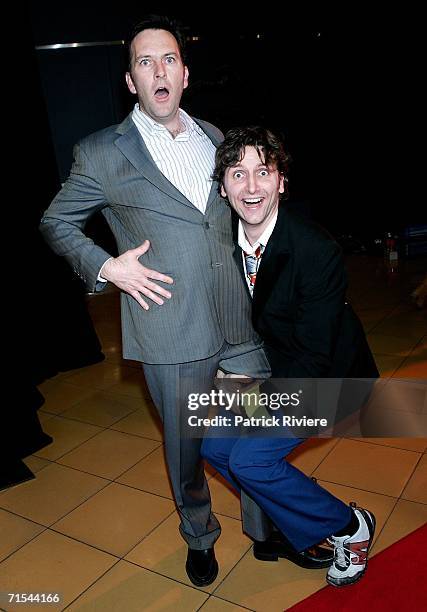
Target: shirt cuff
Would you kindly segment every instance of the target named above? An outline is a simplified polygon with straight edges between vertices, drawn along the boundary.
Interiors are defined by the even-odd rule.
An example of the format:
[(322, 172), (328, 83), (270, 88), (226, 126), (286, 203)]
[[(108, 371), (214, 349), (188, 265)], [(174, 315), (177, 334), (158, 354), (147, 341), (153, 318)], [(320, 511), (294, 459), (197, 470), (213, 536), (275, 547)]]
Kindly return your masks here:
[(105, 283), (108, 282), (105, 278), (102, 277), (102, 272), (104, 267), (107, 262), (115, 258), (111, 257), (105, 261), (100, 270), (98, 274), (97, 281)]

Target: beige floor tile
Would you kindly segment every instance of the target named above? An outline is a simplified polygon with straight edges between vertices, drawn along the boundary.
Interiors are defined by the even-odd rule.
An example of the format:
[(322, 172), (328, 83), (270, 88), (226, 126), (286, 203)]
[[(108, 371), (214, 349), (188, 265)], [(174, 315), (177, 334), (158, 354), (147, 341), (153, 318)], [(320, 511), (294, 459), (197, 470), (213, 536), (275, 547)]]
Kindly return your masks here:
[(218, 474), (209, 480), (209, 487), (211, 495), (213, 512), (227, 516), (241, 520), (240, 501), (240, 497), (228, 482), (219, 474)]
[(313, 475), (317, 478), (323, 480), (395, 497), (399, 496), (412, 473), (420, 457), (419, 453), (346, 439), (342, 439), (315, 471)]
[(100, 427), (64, 418), (60, 416), (56, 416), (43, 424), (43, 430), (53, 438), (53, 443), (37, 451), (36, 456), (53, 461), (64, 455), (84, 442), (103, 431)]
[[(59, 534), (46, 530), (3, 562), (0, 566), (2, 574), (2, 589), (8, 593), (59, 593), (62, 601), (58, 604), (33, 605), (37, 610), (56, 611), (62, 610), (82, 592), (110, 568), (118, 560), (112, 556)], [(31, 608), (22, 604), (8, 605), (7, 611), (13, 612)]]
[(256, 560), (250, 550), (225, 579), (214, 594), (227, 600), (260, 612), (281, 612), (325, 586), (326, 569), (313, 571), (301, 568), (282, 558), (278, 563), (263, 562)]
[[(421, 359), (427, 359), (427, 336), (426, 334), (416, 346), (415, 346), (410, 355), (410, 357), (418, 357)], [(427, 313), (425, 316), (425, 320), (427, 321)]]
[(404, 360), (398, 369), (394, 372), (393, 376), (396, 378), (406, 378), (427, 379), (427, 359), (418, 357), (409, 357)]
[(94, 438), (83, 444), (58, 460), (61, 464), (109, 479), (114, 479), (142, 459), (157, 447), (159, 443), (154, 441), (110, 430), (105, 430)]
[(420, 338), (411, 338), (406, 336), (402, 337), (384, 335), (370, 332), (367, 337), (370, 348), (374, 354), (383, 354), (387, 355), (408, 356), (417, 343)]
[(47, 526), (58, 520), (102, 488), (107, 484), (106, 480), (56, 464), (52, 464), (40, 471), (35, 479), (13, 488), (0, 493), (0, 507)]
[(397, 502), (397, 498), (382, 495), (346, 486), (329, 483), (318, 479), (318, 483), (336, 497), (347, 504), (354, 502), (360, 507), (370, 510), (374, 515), (376, 519), (376, 529), (374, 538), (374, 542), (387, 521)]
[(200, 608), (200, 612), (244, 612), (248, 610), (248, 608), (243, 608), (237, 604), (231, 603), (219, 598), (214, 596), (210, 596), (206, 603)]
[(41, 394), (42, 394), (45, 398), (48, 393), (53, 391), (59, 381), (60, 380), (58, 376), (57, 376), (50, 378), (41, 383), (37, 385), (37, 387)]
[(427, 505), (405, 500), (399, 500), (395, 508), (373, 547), (372, 554), (376, 554), (423, 525), (427, 522)]
[(78, 402), (81, 401), (92, 394), (93, 390), (89, 388), (81, 388), (63, 381), (51, 382), (49, 381), (38, 387), (39, 389), (44, 388), (47, 390), (41, 391), (45, 399), (42, 410), (53, 414), (59, 414), (66, 410)]
[(108, 318), (104, 316), (102, 318), (98, 317), (97, 323), (96, 325), (98, 333), (103, 335), (106, 334), (111, 336), (115, 336), (116, 338), (120, 338), (121, 334), (119, 311), (115, 309), (114, 313), (116, 316)]
[(382, 377), (388, 377), (392, 376), (395, 371), (403, 362), (405, 358), (401, 356), (374, 354), (374, 359), (381, 376)]
[(52, 526), (52, 529), (118, 556), (123, 556), (176, 509), (172, 501), (121, 485), (112, 483)]
[(103, 338), (99, 337), (102, 347), (102, 351), (106, 358), (106, 362), (111, 364), (112, 363), (121, 365), (123, 364), (122, 357), (122, 341), (114, 338)]
[(384, 437), (389, 438), (417, 438), (427, 438), (427, 387), (422, 381), (392, 377), (387, 379), (383, 378), (378, 381), (375, 389), (379, 392), (374, 393), (371, 400), (361, 415), (361, 430), (354, 437), (360, 437), (361, 433), (367, 440), (371, 437), (376, 438)]
[(172, 610), (179, 612), (196, 612), (207, 598), (207, 594), (198, 590), (184, 585), (124, 561), (120, 561), (69, 607), (66, 612), (156, 612)]
[(142, 363), (139, 361), (127, 359), (123, 359), (123, 365), (134, 368), (138, 372), (140, 372), (141, 371)]
[[(0, 562), (19, 548), (28, 542), (45, 529), (42, 526), (23, 518), (0, 509)], [(2, 573), (0, 565), (0, 574)]]
[(399, 314), (392, 314), (377, 325), (375, 329), (374, 333), (383, 335), (394, 336), (405, 338), (413, 338), (419, 341), (427, 332), (427, 321), (423, 322), (418, 319)]
[(34, 455), (30, 455), (23, 460), (24, 462), (31, 471), (35, 474), (41, 470), (42, 469), (51, 464), (52, 463), (48, 460), (37, 457)]
[(423, 453), (427, 448), (427, 438), (378, 438), (371, 437), (367, 438), (353, 438), (357, 440), (373, 444), (378, 444), (384, 446), (386, 446), (403, 449)]
[[(133, 562), (141, 566), (189, 585), (193, 584), (189, 580), (185, 571), (185, 565), (188, 547), (178, 532), (179, 516), (175, 513), (167, 519), (139, 544), (126, 556), (126, 560)], [(241, 522), (221, 515), (220, 520), (222, 531), (221, 536), (215, 545), (215, 551), (220, 569), (218, 578), (213, 584), (201, 589), (212, 592), (220, 582), (251, 546), (252, 542), (242, 533)]]
[(140, 408), (131, 414), (112, 425), (111, 429), (117, 430), (126, 433), (131, 433), (154, 440), (163, 441), (162, 424), (154, 405), (148, 399), (136, 399), (131, 397), (127, 397), (128, 400), (139, 404)]
[(134, 369), (109, 363), (104, 361), (104, 362), (87, 367), (84, 368), (77, 372), (70, 374), (70, 376), (65, 379), (68, 382), (80, 387), (95, 389), (106, 389), (123, 381), (129, 376), (134, 373)]
[(131, 486), (147, 492), (149, 492), (169, 498), (173, 500), (173, 495), (167, 470), (164, 454), (163, 446), (159, 446), (157, 449), (144, 459), (140, 461), (117, 479), (117, 482)]
[(69, 373), (83, 368), (75, 368), (71, 370), (66, 370), (58, 372), (55, 376), (48, 380), (59, 382), (60, 382), (66, 378), (71, 374)]
[(368, 310), (383, 310), (386, 315), (390, 315), (396, 307), (400, 301), (399, 296), (393, 295), (393, 291), (389, 291), (387, 287), (381, 286), (381, 281), (377, 285), (377, 286), (362, 294), (360, 298), (356, 302), (356, 307)]
[[(377, 326), (387, 315), (389, 311), (384, 311), (383, 309), (375, 310), (377, 309), (368, 310), (364, 309), (359, 313), (359, 317), (361, 321), (365, 331), (367, 333)], [(350, 302), (354, 305), (353, 301), (351, 299)]]
[(427, 504), (427, 456), (423, 454), (414, 472), (404, 490), (401, 497), (404, 499), (416, 502)]
[(409, 300), (405, 300), (395, 308), (392, 314), (394, 316), (402, 316), (403, 320), (416, 320), (422, 323), (425, 323), (427, 318), (425, 309), (420, 310), (420, 309), (414, 307), (413, 303), (408, 301)]
[(338, 439), (334, 438), (327, 438), (323, 439), (317, 438), (311, 438), (298, 447), (291, 453), (288, 455), (287, 460), (293, 465), (307, 475), (311, 474), (338, 443)]
[(110, 342), (102, 342), (102, 351), (106, 358), (106, 362), (119, 365), (126, 365), (123, 359), (122, 354), (122, 348), (121, 344), (117, 344), (116, 342)]
[(92, 365), (70, 371), (64, 379), (64, 381), (79, 387), (89, 387), (93, 389), (104, 389), (109, 386), (117, 383), (126, 378), (131, 373), (128, 368), (119, 366), (105, 361)]
[(143, 398), (151, 399), (150, 394), (146, 385), (142, 370), (140, 372), (132, 368), (128, 368), (133, 372), (126, 379), (116, 384), (112, 385), (108, 390), (112, 392), (132, 396), (130, 397), (145, 399)]
[(39, 421), (42, 425), (47, 421), (53, 418), (54, 416), (54, 414), (42, 411), (43, 410), (38, 410), (37, 414)]
[(121, 366), (125, 365), (122, 358), (123, 352), (122, 341), (121, 337), (114, 333), (101, 332), (97, 334), (101, 344), (101, 348), (106, 358), (105, 363), (112, 365)]
[(100, 391), (83, 400), (64, 412), (61, 416), (74, 419), (103, 427), (109, 427), (138, 408), (134, 399), (127, 396), (120, 396), (116, 394)]

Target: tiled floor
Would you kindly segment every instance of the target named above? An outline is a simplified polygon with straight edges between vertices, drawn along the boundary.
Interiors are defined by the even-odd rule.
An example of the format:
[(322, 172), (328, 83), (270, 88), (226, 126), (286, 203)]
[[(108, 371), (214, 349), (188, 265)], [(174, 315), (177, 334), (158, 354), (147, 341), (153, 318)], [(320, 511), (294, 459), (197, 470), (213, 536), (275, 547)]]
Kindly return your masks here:
[[(274, 564), (254, 560), (250, 541), (241, 531), (239, 501), (218, 475), (208, 470), (213, 506), (224, 530), (216, 548), (220, 569), (219, 577), (209, 588), (197, 589), (189, 583), (184, 570), (186, 547), (177, 530), (178, 523), (164, 461), (161, 427), (143, 381), (140, 365), (121, 360), (118, 294), (113, 291), (89, 298), (89, 306), (107, 358), (102, 364), (60, 374), (40, 386), (46, 401), (40, 413), (45, 431), (54, 437), (54, 443), (25, 461), (37, 475), (36, 479), (0, 493), (0, 592), (58, 592), (63, 600), (59, 605), (38, 606), (34, 609), (119, 612), (172, 610), (214, 612), (239, 610), (282, 611), (325, 585), (325, 571), (305, 571), (284, 560)], [(427, 438), (311, 440), (293, 454), (293, 463), (307, 473), (315, 475), (322, 485), (345, 501), (354, 500), (374, 511), (378, 525), (373, 554), (380, 551), (427, 521)], [(427, 378), (427, 313), (415, 309), (408, 297), (426, 261), (403, 262), (397, 275), (387, 277), (379, 260), (362, 256), (349, 257), (350, 299), (361, 318), (383, 377)], [(2, 605), (7, 611), (27, 609), (27, 605)]]

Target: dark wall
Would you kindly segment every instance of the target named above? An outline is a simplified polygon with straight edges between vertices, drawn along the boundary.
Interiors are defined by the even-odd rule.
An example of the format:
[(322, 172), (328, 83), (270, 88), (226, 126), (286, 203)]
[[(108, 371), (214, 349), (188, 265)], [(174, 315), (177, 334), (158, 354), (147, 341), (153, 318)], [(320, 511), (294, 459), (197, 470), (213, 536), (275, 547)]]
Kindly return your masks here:
[[(215, 12), (204, 12), (162, 5), (161, 10), (181, 19), (188, 35), (200, 37), (189, 45), (190, 88), (184, 94), (183, 107), (193, 114), (217, 124), (223, 131), (238, 124), (263, 123), (283, 133), (293, 160), (291, 171), (291, 193), (294, 198), (310, 200), (316, 218), (332, 231), (374, 234), (421, 220), (422, 214), (403, 188), (389, 177), (395, 163), (393, 149), (400, 114), (395, 112), (392, 125), (386, 119), (394, 98), (395, 59), (404, 45), (387, 26), (387, 16), (377, 23), (372, 15), (303, 7), (296, 11), (294, 4), (284, 2), (280, 9), (269, 7), (254, 11), (215, 5)], [(61, 181), (65, 178), (70, 165), (72, 144), (83, 135), (121, 120), (135, 102), (127, 92), (123, 76), (127, 62), (123, 45), (106, 45), (58, 51), (39, 50), (37, 53)], [(30, 3), (35, 45), (70, 42), (116, 41), (125, 38), (130, 25), (141, 16), (139, 4), (127, 1), (113, 4), (73, 2), (73, 11), (64, 13), (62, 5), (48, 1)], [(144, 3), (144, 12), (160, 10), (157, 4)]]
[(124, 48), (116, 45), (52, 50), (38, 50), (37, 54), (42, 85), (47, 105), (50, 125), (60, 177), (62, 182), (67, 178), (72, 161), (72, 148), (77, 141), (90, 133), (121, 121), (127, 110), (124, 106), (122, 80), (124, 65)]

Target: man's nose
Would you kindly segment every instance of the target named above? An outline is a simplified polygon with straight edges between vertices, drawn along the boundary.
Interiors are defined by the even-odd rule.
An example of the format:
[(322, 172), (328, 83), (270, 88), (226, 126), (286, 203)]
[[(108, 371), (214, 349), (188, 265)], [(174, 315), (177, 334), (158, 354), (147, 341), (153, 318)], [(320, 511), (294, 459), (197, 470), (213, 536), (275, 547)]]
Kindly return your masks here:
[(249, 193), (255, 193), (257, 190), (257, 184), (256, 175), (249, 174), (248, 176), (247, 183), (247, 188)]
[(154, 74), (155, 78), (164, 78), (165, 76), (165, 70), (164, 66), (162, 62), (157, 62), (155, 63), (155, 67)]

